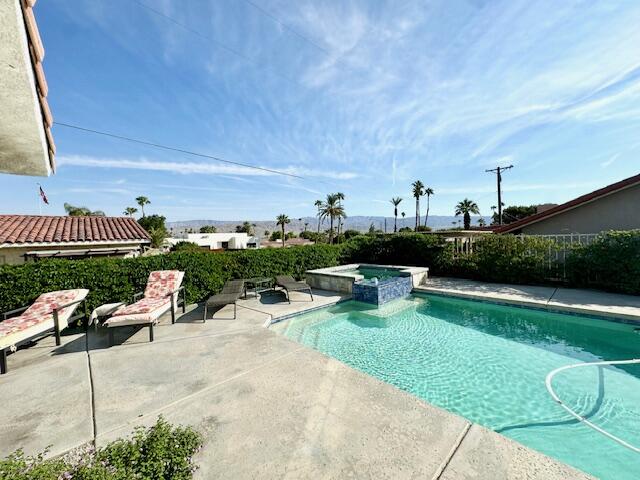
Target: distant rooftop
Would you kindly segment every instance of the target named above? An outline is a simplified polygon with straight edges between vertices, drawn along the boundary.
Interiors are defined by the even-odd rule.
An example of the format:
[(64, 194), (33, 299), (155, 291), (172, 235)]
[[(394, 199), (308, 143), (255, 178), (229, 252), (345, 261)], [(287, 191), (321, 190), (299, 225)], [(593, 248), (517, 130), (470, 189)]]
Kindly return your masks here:
[(48, 243), (52, 244), (85, 242), (83, 243), (139, 241), (147, 244), (150, 240), (149, 235), (138, 223), (135, 219), (127, 217), (113, 217), (91, 216), (82, 217), (66, 216), (0, 215), (0, 244), (15, 246)]

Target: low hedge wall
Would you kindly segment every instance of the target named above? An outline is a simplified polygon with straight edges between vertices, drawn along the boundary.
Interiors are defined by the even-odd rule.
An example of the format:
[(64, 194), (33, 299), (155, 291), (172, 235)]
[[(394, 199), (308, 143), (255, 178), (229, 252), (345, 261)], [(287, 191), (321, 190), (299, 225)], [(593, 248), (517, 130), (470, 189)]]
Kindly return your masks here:
[(144, 290), (149, 273), (154, 270), (177, 269), (185, 272), (184, 283), (188, 302), (203, 301), (211, 292), (218, 292), (227, 279), (266, 276), (272, 277), (279, 274), (289, 274), (299, 278), (306, 270), (339, 265), (342, 247), (326, 245), (315, 245), (278, 249), (247, 250), (236, 252), (177, 252), (164, 255), (126, 259), (111, 258), (78, 260), (53, 259), (20, 265), (5, 265), (0, 268), (0, 312), (28, 305), (43, 292), (63, 289), (84, 288), (89, 289), (88, 306), (90, 310), (101, 304), (116, 301), (130, 301), (133, 293)]
[(380, 234), (375, 236), (367, 235), (358, 236), (343, 245), (342, 256), (343, 263), (370, 263), (387, 265), (428, 266), (431, 274), (443, 274), (447, 264), (442, 261), (447, 258), (450, 248), (441, 237), (434, 235), (414, 234), (384, 235)]
[(536, 284), (547, 283), (556, 266), (548, 263), (548, 253), (554, 246), (554, 242), (542, 238), (530, 237), (521, 238), (511, 235), (486, 235), (476, 240), (473, 247), (473, 253), (464, 255), (454, 256), (450, 249), (447, 253), (447, 257), (441, 259), (441, 269), (449, 275), (492, 282), (523, 284)]
[[(544, 284), (556, 277), (557, 266), (549, 263), (547, 255), (554, 243), (544, 239), (532, 237), (518, 238), (511, 235), (487, 235), (475, 241), (473, 253), (455, 256), (451, 245), (436, 235), (402, 234), (396, 235), (359, 236), (341, 245), (321, 245), (215, 253), (185, 251), (156, 256), (131, 259), (46, 260), (17, 266), (0, 266), (0, 312), (27, 305), (43, 292), (61, 289), (89, 288), (88, 305), (90, 309), (102, 303), (130, 300), (134, 292), (143, 290), (150, 270), (177, 269), (186, 272), (184, 284), (189, 302), (203, 301), (210, 293), (219, 291), (226, 279), (288, 274), (301, 278), (306, 270), (348, 263), (373, 263), (430, 267), (430, 275), (447, 275), (493, 282), (529, 284)], [(567, 284), (640, 295), (640, 230), (625, 232), (609, 232), (587, 247), (576, 248), (566, 261)]]
[(640, 229), (627, 231), (612, 231), (604, 233), (588, 246), (576, 246), (566, 263), (567, 279), (572, 285), (640, 295)]

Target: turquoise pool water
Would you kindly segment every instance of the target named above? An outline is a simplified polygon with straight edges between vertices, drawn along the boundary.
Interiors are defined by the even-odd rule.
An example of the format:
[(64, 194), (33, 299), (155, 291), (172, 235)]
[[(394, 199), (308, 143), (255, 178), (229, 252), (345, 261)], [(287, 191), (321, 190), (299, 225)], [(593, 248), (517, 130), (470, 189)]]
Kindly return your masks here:
[[(281, 333), (432, 403), (499, 432), (537, 450), (603, 479), (623, 480), (640, 478), (640, 455), (628, 450), (575, 420), (551, 399), (544, 385), (546, 374), (558, 367), (583, 361), (612, 360), (640, 358), (640, 335), (632, 325), (576, 316), (441, 297), (420, 295), (394, 301), (379, 308), (351, 301), (299, 316), (271, 327)], [(582, 415), (635, 446), (640, 445), (640, 364), (621, 367), (590, 367), (570, 370), (556, 375), (553, 385), (560, 398)]]

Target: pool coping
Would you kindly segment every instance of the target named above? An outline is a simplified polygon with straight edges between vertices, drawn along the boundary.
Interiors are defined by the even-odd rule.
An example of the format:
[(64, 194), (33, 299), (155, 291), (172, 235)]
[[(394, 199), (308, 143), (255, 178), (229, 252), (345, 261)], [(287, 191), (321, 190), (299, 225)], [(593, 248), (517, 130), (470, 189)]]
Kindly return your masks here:
[(573, 305), (564, 305), (552, 301), (553, 297), (558, 289), (556, 288), (553, 295), (547, 301), (531, 299), (515, 299), (500, 297), (490, 294), (483, 295), (422, 285), (413, 289), (412, 293), (435, 295), (444, 297), (465, 299), (467, 300), (488, 303), (499, 305), (524, 308), (555, 313), (579, 316), (625, 324), (640, 325), (640, 315), (635, 315), (618, 312), (612, 312), (595, 308), (583, 308)]

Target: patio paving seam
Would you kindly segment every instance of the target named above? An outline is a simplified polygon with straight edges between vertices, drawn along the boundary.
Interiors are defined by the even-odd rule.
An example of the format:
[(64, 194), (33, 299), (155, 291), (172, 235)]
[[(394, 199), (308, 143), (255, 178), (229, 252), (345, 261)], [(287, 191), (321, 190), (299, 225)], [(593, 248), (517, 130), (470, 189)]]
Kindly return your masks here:
[(92, 420), (92, 441), (95, 448), (96, 442), (96, 438), (97, 426), (96, 419), (95, 396), (95, 392), (93, 374), (91, 362), (91, 355), (89, 347), (89, 332), (87, 331), (85, 338), (85, 346), (87, 357), (88, 369), (89, 383), (90, 405)]
[(437, 470), (431, 480), (439, 480), (442, 476), (449, 465), (451, 461), (456, 454), (458, 450), (464, 439), (470, 430), (473, 424), (471, 422), (467, 422), (464, 427), (461, 433), (457, 437), (451, 450), (445, 459)]
[(118, 426), (101, 433), (96, 433), (96, 438), (107, 435), (111, 433), (119, 430), (128, 425), (133, 424), (149, 417), (157, 415), (167, 409), (188, 400), (192, 399), (205, 393), (237, 379), (248, 375), (256, 371), (260, 370), (304, 349), (306, 347), (300, 347), (276, 358), (238, 374), (230, 377), (217, 383), (204, 388), (153, 410), (128, 421)]

